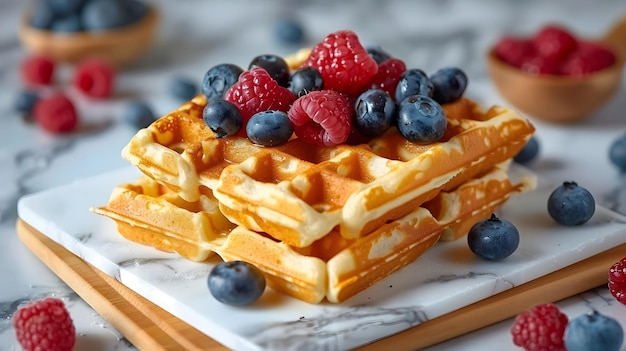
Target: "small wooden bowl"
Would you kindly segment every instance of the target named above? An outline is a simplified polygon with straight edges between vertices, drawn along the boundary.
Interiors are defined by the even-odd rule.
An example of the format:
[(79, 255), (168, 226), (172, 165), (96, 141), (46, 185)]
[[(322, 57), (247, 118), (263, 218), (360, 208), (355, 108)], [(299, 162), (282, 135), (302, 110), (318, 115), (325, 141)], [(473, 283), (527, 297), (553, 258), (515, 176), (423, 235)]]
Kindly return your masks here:
[(602, 39), (597, 41), (603, 42), (612, 49), (616, 57), (616, 62), (611, 66), (583, 77), (575, 77), (544, 75), (531, 75), (505, 63), (498, 59), (491, 49), (488, 53), (486, 58), (488, 71), (494, 84), (502, 96), (513, 105), (530, 116), (550, 122), (561, 123), (577, 122), (586, 118), (603, 105), (615, 94), (620, 85), (626, 57), (626, 18), (624, 18)]
[(135, 23), (122, 27), (100, 32), (55, 33), (51, 31), (37, 29), (29, 25), (28, 13), (23, 17), (19, 30), (19, 37), (26, 50), (34, 54), (42, 54), (60, 62), (77, 63), (87, 58), (97, 57), (106, 61), (118, 69), (134, 61), (146, 52), (152, 44), (156, 36), (158, 25), (158, 13), (154, 7), (149, 7), (147, 12), (142, 19)]

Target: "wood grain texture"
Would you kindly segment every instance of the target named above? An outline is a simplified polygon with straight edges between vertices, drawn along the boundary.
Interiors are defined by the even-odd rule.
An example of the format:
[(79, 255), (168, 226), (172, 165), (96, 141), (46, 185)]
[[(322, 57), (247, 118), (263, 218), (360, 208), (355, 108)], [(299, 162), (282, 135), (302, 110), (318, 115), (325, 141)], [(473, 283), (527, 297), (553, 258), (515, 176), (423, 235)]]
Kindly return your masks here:
[[(17, 226), (18, 235), (25, 245), (86, 301), (137, 347), (142, 350), (192, 350), (223, 351), (227, 348), (162, 309), (70, 252), (23, 221), (18, 219)], [(607, 283), (608, 268), (626, 254), (626, 243), (593, 257), (471, 305), (358, 349), (362, 351), (387, 350), (416, 350), (436, 344), (512, 317), (537, 304), (557, 301)]]

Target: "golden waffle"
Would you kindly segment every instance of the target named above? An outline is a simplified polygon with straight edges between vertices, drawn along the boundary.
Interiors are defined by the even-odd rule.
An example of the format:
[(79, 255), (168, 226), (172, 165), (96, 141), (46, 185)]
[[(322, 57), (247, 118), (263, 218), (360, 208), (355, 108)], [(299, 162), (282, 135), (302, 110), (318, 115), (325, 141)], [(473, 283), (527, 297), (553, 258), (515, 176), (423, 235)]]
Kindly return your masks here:
[(336, 229), (347, 241), (363, 236), (385, 223), (405, 216), (417, 206), (431, 199), (441, 190), (450, 190), (517, 154), (535, 130), (530, 123), (514, 111), (496, 106), (483, 112), (475, 102), (465, 99), (444, 106), (448, 119), (447, 131), (441, 141), (426, 145), (420, 145), (407, 141), (393, 128), (381, 137), (359, 146), (340, 145), (333, 147), (314, 146), (295, 139), (277, 147), (267, 148), (254, 145), (248, 139), (233, 137), (217, 139), (201, 118), (206, 101), (199, 96), (136, 134), (123, 151), (123, 156), (147, 175), (168, 187), (186, 201), (195, 202), (204, 194), (213, 194), (219, 201), (220, 210), (231, 221), (254, 231), (270, 233), (276, 239), (296, 247), (306, 247)]
[(385, 224), (363, 237), (347, 240), (336, 230), (305, 247), (296, 247), (277, 240), (271, 236), (228, 223), (218, 212), (216, 199), (204, 195), (196, 202), (185, 202), (169, 189), (144, 176), (137, 183), (121, 185), (114, 190), (107, 205), (92, 210), (115, 220), (122, 235), (131, 240), (167, 251), (177, 252), (184, 257), (196, 261), (203, 260), (213, 251), (226, 260), (242, 260), (255, 264), (266, 274), (270, 287), (311, 303), (318, 303), (326, 297), (329, 302), (343, 301), (413, 261), (436, 242), (444, 232), (453, 238), (467, 233), (467, 229), (477, 221), (487, 217), (513, 194), (534, 188), (532, 179), (524, 178), (513, 185), (506, 174), (506, 164), (500, 164), (482, 176), (468, 181), (451, 191), (442, 191), (420, 207), (414, 208), (405, 216)]

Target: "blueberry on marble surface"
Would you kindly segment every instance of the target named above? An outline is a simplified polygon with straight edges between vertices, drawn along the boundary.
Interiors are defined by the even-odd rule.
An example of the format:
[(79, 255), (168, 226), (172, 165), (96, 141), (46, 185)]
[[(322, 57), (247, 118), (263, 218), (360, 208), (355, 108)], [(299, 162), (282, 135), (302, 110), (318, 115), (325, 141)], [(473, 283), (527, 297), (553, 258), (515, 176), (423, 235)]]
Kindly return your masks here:
[(550, 195), (548, 199), (548, 211), (550, 215), (557, 223), (570, 226), (581, 225), (587, 222), (593, 215), (595, 211), (595, 200), (591, 193), (586, 188), (579, 186), (575, 181), (565, 181), (562, 185), (558, 186)]
[(618, 168), (621, 173), (626, 173), (626, 133), (613, 141), (610, 146), (609, 151), (609, 158), (611, 163)]
[(188, 101), (195, 97), (198, 93), (198, 87), (196, 83), (192, 80), (185, 77), (177, 76), (170, 80), (168, 90), (171, 96), (182, 101)]
[(396, 106), (391, 96), (383, 90), (377, 89), (371, 89), (362, 93), (357, 99), (355, 103), (355, 117), (353, 121), (353, 127), (361, 134), (368, 137), (376, 137), (381, 135), (386, 131), (395, 123), (396, 115)]
[(265, 146), (275, 146), (283, 144), (289, 140), (293, 133), (293, 126), (286, 113), (282, 111), (277, 111), (269, 110), (256, 113), (251, 117), (246, 126), (246, 133), (248, 137), (253, 143)]
[(126, 123), (137, 128), (138, 129), (145, 128), (151, 124), (156, 119), (154, 113), (152, 109), (146, 102), (140, 101), (134, 101), (129, 103), (124, 112), (123, 118)]
[(216, 99), (222, 99), (225, 93), (238, 79), (243, 70), (242, 68), (234, 64), (225, 63), (227, 64), (219, 64), (212, 67), (206, 72), (203, 78), (201, 89), (208, 101)]
[(15, 110), (23, 114), (31, 114), (35, 105), (39, 100), (39, 96), (36, 92), (28, 91), (22, 91), (17, 95), (15, 103)]
[(378, 45), (371, 45), (366, 47), (366, 50), (370, 56), (371, 57), (375, 60), (377, 64), (380, 64), (385, 61), (391, 58), (392, 56), (380, 46)]
[(621, 348), (624, 338), (623, 328), (618, 321), (608, 316), (601, 314), (594, 310), (593, 312), (579, 316), (569, 322), (564, 335), (564, 339), (565, 345), (568, 351), (617, 351)]
[(250, 63), (248, 69), (259, 67), (265, 69), (269, 74), (280, 86), (285, 87), (289, 87), (290, 75), (290, 70), (287, 62), (281, 57), (277, 55), (271, 54), (265, 54), (263, 55), (259, 55), (253, 58)]
[(216, 137), (221, 138), (238, 133), (241, 129), (243, 124), (243, 119), (240, 110), (232, 102), (221, 99), (216, 99), (206, 105), (203, 111), (203, 118), (205, 123), (216, 135)]
[(266, 286), (266, 281), (262, 272), (255, 266), (249, 263), (242, 261), (231, 261), (217, 264), (211, 271), (208, 277), (208, 286), (211, 293), (215, 299), (225, 304), (237, 306), (241, 306), (251, 304), (260, 298), (264, 291)]
[(401, 102), (398, 108), (397, 119), (397, 127), (399, 132), (408, 140), (416, 143), (425, 144), (431, 143), (440, 140), (444, 135), (447, 125), (447, 121), (445, 113), (441, 105), (429, 97), (420, 95), (414, 95), (408, 97)]
[(538, 140), (535, 136), (531, 136), (531, 137), (527, 142), (523, 148), (514, 156), (513, 160), (518, 163), (524, 165), (528, 165), (534, 160), (535, 160), (539, 153), (540, 147)]
[(517, 250), (520, 240), (520, 236), (516, 227), (509, 221), (499, 218), (493, 213), (490, 218), (477, 222), (470, 230), (467, 236), (468, 246), (473, 253), (482, 258), (492, 261), (496, 261), (501, 260), (511, 255)]
[(296, 70), (291, 74), (291, 79), (290, 83), (289, 88), (296, 97), (300, 97), (312, 91), (317, 91), (323, 89), (323, 79), (321, 75), (318, 70), (313, 67), (307, 66), (309, 67), (303, 67)]
[(305, 35), (305, 31), (303, 26), (301, 22), (294, 18), (290, 17), (280, 17), (275, 21), (274, 26), (274, 34), (277, 39), (280, 43), (289, 44), (287, 45), (301, 44), (304, 40)]
[(406, 98), (410, 96), (417, 95), (432, 97), (434, 92), (434, 86), (424, 71), (417, 69), (409, 69), (403, 73), (396, 87), (395, 96), (395, 102), (401, 102)]
[(433, 98), (441, 104), (453, 102), (462, 97), (468, 85), (468, 79), (464, 71), (457, 67), (446, 67), (437, 71), (429, 77), (429, 78), (433, 85)]

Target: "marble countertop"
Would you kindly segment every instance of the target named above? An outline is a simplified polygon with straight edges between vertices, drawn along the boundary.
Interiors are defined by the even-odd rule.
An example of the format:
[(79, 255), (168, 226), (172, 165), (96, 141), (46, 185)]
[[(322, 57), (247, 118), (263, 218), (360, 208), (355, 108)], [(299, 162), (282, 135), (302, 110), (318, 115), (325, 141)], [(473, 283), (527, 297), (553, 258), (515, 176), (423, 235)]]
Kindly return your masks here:
[[(114, 97), (105, 101), (87, 100), (69, 89), (68, 93), (75, 98), (82, 118), (107, 127), (93, 131), (76, 133), (65, 137), (54, 137), (46, 134), (20, 116), (13, 107), (16, 96), (23, 86), (19, 76), (19, 64), (26, 55), (17, 38), (18, 20), (26, 4), (16, 0), (0, 2), (0, 109), (3, 126), (0, 130), (0, 239), (0, 350), (19, 350), (9, 319), (20, 302), (47, 296), (60, 296), (67, 302), (78, 333), (76, 350), (135, 350), (131, 344), (31, 253), (18, 239), (15, 230), (16, 204), (19, 197), (127, 166), (127, 162), (121, 158), (120, 151), (136, 130), (122, 121), (122, 110), (130, 100), (140, 98), (150, 103), (158, 114), (164, 114), (180, 104), (168, 94), (167, 85), (174, 77), (182, 75), (200, 81), (205, 71), (215, 63), (232, 62), (245, 66), (249, 59), (261, 53), (289, 54), (298, 48), (277, 43), (272, 31), (274, 21), (281, 15), (292, 15), (301, 20), (307, 32), (306, 45), (310, 45), (331, 31), (347, 28), (355, 31), (364, 43), (380, 45), (412, 66), (431, 71), (446, 65), (456, 65), (464, 68), (471, 79), (467, 95), (485, 104), (508, 104), (495, 90), (486, 73), (483, 57), (486, 50), (502, 33), (532, 33), (547, 22), (559, 22), (584, 37), (599, 37), (626, 13), (626, 3), (620, 0), (594, 1), (463, 1), (290, 1), (258, 2), (247, 0), (235, 0), (227, 2), (152, 0), (159, 8), (162, 20), (157, 42), (147, 56), (119, 73)], [(611, 142), (626, 131), (626, 80), (615, 97), (586, 121), (573, 125), (553, 125), (534, 120), (541, 146), (539, 158), (531, 167), (538, 175), (553, 181), (574, 180), (591, 191), (599, 204), (626, 215), (626, 177), (610, 165), (607, 151)], [(512, 321), (507, 320), (436, 346), (430, 350), (515, 350), (509, 332)], [(616, 317), (626, 329), (626, 306), (617, 303), (604, 286), (558, 302), (565, 313), (573, 317), (594, 309)], [(72, 66), (61, 66), (55, 89), (66, 89), (72, 73)]]

